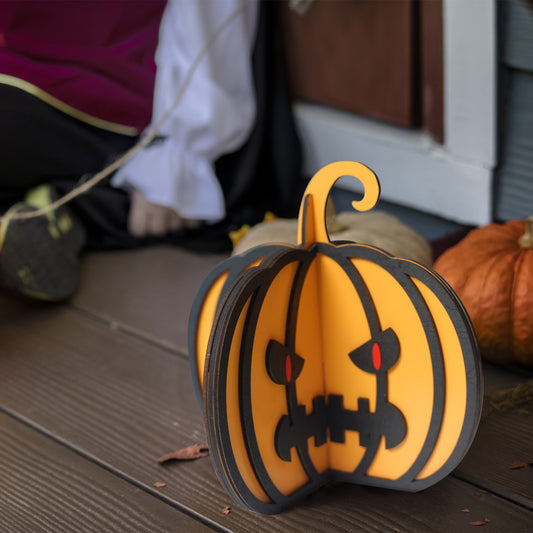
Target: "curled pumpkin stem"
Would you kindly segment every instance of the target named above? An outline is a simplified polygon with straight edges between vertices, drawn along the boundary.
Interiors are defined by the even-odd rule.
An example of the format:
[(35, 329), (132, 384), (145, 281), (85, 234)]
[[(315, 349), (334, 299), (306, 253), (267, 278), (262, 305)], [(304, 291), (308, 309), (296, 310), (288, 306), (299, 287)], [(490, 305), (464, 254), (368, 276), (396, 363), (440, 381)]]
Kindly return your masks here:
[(309, 183), (303, 197), (299, 216), (298, 237), (298, 242), (308, 247), (314, 242), (330, 242), (326, 225), (326, 209), (328, 196), (336, 181), (343, 176), (352, 176), (360, 181), (364, 187), (364, 195), (361, 200), (352, 202), (352, 206), (359, 211), (366, 211), (374, 207), (378, 200), (380, 193), (380, 187), (378, 179), (372, 170), (360, 163), (352, 161), (339, 161), (326, 166), (316, 173)]
[(329, 233), (337, 233), (348, 228), (339, 222), (336, 215), (336, 209), (331, 197), (329, 197), (327, 202), (326, 209), (326, 226)]
[(519, 245), (525, 248), (531, 249), (533, 246), (533, 216), (529, 216), (525, 221), (525, 232), (519, 239)]

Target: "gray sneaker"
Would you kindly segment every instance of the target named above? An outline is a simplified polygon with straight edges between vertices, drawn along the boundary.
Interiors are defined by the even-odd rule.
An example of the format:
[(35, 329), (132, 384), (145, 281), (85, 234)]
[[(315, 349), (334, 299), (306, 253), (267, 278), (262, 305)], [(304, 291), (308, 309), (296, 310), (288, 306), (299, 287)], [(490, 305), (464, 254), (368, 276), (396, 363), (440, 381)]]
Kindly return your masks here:
[(14, 205), (4, 215), (0, 228), (0, 278), (3, 285), (17, 292), (35, 299), (50, 301), (62, 301), (71, 296), (77, 287), (79, 267), (79, 257), (86, 240), (85, 228), (66, 205), (62, 206), (46, 214), (35, 218), (16, 220), (9, 219), (13, 214), (34, 211), (52, 203), (57, 197), (55, 192), (49, 185), (42, 185), (28, 192), (23, 202)]

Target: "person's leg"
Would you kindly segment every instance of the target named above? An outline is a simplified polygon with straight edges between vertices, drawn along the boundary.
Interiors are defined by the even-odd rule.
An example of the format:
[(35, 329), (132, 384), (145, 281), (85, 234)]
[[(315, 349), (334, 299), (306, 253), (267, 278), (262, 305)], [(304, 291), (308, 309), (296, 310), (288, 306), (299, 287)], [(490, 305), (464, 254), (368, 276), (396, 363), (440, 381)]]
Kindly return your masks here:
[[(31, 95), (13, 87), (0, 84), (0, 122), (3, 126), (0, 131), (0, 212), (10, 214), (31, 211), (48, 204), (75, 187), (83, 177), (101, 170), (110, 159), (128, 149), (135, 139), (113, 133), (85, 124), (57, 110)], [(43, 299), (59, 300), (68, 297), (76, 286), (79, 254), (86, 242), (86, 237), (97, 243), (107, 227), (126, 227), (128, 204), (127, 194), (102, 184), (70, 203), (44, 216), (27, 220), (5, 220), (0, 227), (0, 275), (4, 284), (20, 292)], [(94, 216), (87, 216), (87, 208)]]
[(0, 84), (0, 154), (2, 169), (0, 176), (0, 190), (12, 193), (22, 192), (33, 186), (56, 178), (77, 180), (85, 174), (98, 172), (110, 158), (125, 151), (134, 143), (134, 138), (110, 132), (84, 123), (50, 106), (36, 97), (14, 87)]

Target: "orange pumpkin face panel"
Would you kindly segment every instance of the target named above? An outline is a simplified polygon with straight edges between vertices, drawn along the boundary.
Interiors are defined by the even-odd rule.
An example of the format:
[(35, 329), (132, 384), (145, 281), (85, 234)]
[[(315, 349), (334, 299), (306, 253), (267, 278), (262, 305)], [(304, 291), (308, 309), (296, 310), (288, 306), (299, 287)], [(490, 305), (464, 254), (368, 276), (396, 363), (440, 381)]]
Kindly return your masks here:
[[(331, 479), (415, 491), (431, 485), (450, 472), (468, 449), (479, 420), (481, 401), (481, 377), (477, 344), (469, 319), (454, 293), (437, 274), (416, 262), (395, 258), (373, 247), (354, 244), (335, 245), (325, 240), (319, 224), (322, 205), (314, 183), (305, 199), (301, 219), (301, 246), (274, 246), (269, 254), (255, 251), (254, 267), (244, 268), (231, 284), (219, 280), (223, 272), (233, 272), (231, 259), (212, 276), (191, 318), (195, 341), (191, 345), (193, 378), (199, 367), (195, 360), (204, 358), (203, 402), (209, 443), (217, 475), (233, 497), (249, 508), (267, 514), (281, 511)], [(363, 166), (347, 162), (321, 170), (322, 179), (363, 173), (365, 188), (374, 175)], [(203, 332), (198, 339), (199, 324), (212, 314), (217, 306), (207, 344)], [(250, 257), (240, 260), (239, 268), (251, 264)], [(209, 311), (203, 312), (207, 300)]]

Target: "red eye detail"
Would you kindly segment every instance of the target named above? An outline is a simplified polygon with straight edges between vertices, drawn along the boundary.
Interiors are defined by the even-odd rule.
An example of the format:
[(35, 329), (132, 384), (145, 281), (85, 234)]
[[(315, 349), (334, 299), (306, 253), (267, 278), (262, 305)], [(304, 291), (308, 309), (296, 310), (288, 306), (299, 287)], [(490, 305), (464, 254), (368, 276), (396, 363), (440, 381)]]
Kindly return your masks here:
[(374, 343), (374, 344), (372, 348), (372, 356), (374, 367), (378, 370), (380, 369), (382, 360), (381, 353), (381, 351), (378, 343)]
[(292, 363), (290, 355), (287, 355), (286, 358), (285, 363), (285, 367), (287, 382), (289, 383), (291, 382), (292, 374)]

